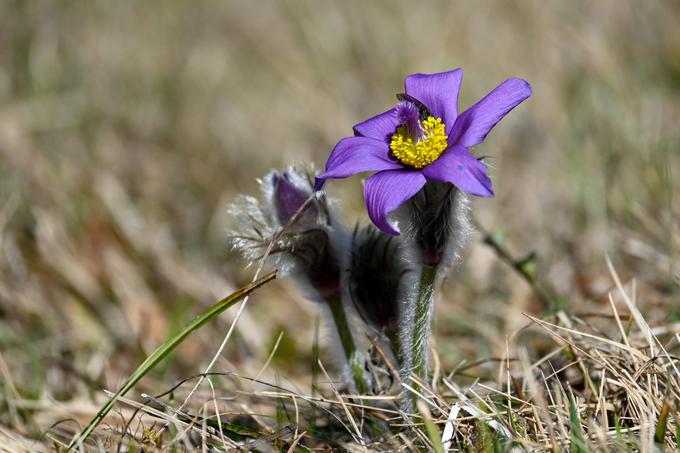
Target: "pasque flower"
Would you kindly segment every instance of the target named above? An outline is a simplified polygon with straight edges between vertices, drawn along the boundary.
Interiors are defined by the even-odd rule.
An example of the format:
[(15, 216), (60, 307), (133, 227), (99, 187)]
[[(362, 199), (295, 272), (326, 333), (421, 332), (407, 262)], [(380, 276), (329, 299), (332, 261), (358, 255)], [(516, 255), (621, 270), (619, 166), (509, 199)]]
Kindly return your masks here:
[(234, 230), (229, 233), (229, 241), (234, 249), (238, 251), (250, 262), (260, 260), (268, 254), (283, 273), (292, 275), (308, 298), (324, 307), (336, 330), (349, 377), (348, 382), (353, 389), (360, 392), (366, 391), (363, 367), (363, 356), (356, 348), (350, 323), (342, 297), (342, 264), (349, 245), (349, 237), (340, 225), (336, 224), (329, 202), (323, 193), (314, 192), (312, 183), (314, 171), (311, 167), (303, 168), (290, 167), (283, 171), (272, 170), (261, 181), (262, 200), (248, 196), (240, 196), (228, 209), (234, 220)]
[(413, 74), (405, 78), (405, 94), (397, 95), (399, 103), (393, 108), (354, 126), (354, 136), (344, 138), (336, 145), (327, 162), (325, 172), (317, 177), (316, 188), (320, 189), (326, 179), (345, 178), (361, 172), (373, 171), (377, 172), (366, 180), (364, 194), (369, 216), (374, 224), (387, 233), (397, 235), (400, 229), (389, 220), (388, 215), (421, 190), (428, 180), (451, 184), (463, 192), (482, 197), (494, 196), (486, 165), (471, 154), (469, 148), (481, 143), (494, 126), (511, 110), (531, 95), (531, 87), (526, 81), (516, 78), (506, 80), (475, 104), (459, 115), (457, 111), (458, 94), (462, 79), (462, 69), (456, 70), (434, 74)]

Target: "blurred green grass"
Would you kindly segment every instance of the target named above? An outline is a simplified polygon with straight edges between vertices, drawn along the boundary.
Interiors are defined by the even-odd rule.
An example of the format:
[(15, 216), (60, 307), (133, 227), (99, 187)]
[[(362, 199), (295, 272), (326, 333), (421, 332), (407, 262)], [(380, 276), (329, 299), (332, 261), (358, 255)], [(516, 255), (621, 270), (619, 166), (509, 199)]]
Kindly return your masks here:
[[(0, 2), (0, 353), (19, 395), (13, 395), (6, 375), (0, 384), (0, 414), (12, 398), (73, 400), (88, 394), (91, 386), (73, 370), (112, 389), (119, 384), (144, 356), (194, 314), (250, 279), (252, 272), (227, 251), (223, 235), (230, 222), (224, 207), (238, 193), (256, 193), (256, 179), (272, 167), (311, 160), (321, 167), (335, 142), (349, 133), (353, 124), (392, 105), (406, 73), (465, 69), (460, 108), (467, 107), (507, 77), (518, 76), (531, 81), (535, 94), (495, 130), (477, 152), (490, 157), (497, 197), (474, 202), (477, 220), (488, 230), (506, 230), (509, 248), (519, 255), (535, 250), (539, 278), (568, 299), (573, 310), (598, 310), (610, 286), (603, 257), (609, 252), (625, 277), (639, 277), (650, 317), (662, 321), (675, 313), (677, 296), (680, 165), (680, 9), (675, 2), (599, 1), (454, 2), (264, 1), (33, 2), (19, 0)], [(524, 284), (483, 245), (478, 234), (460, 267), (453, 272), (438, 307), (438, 345), (445, 366), (503, 352), (506, 335), (526, 323), (521, 311), (543, 312)], [(255, 297), (220, 365), (257, 373), (280, 329), (286, 331), (287, 378), (308, 386), (315, 308), (304, 302), (289, 284), (282, 282)], [(233, 314), (188, 340), (147, 386), (157, 389), (201, 369), (214, 353)], [(359, 178), (333, 184), (329, 191), (341, 198), (349, 220), (365, 220)], [(0, 415), (0, 423), (11, 423), (10, 415)]]

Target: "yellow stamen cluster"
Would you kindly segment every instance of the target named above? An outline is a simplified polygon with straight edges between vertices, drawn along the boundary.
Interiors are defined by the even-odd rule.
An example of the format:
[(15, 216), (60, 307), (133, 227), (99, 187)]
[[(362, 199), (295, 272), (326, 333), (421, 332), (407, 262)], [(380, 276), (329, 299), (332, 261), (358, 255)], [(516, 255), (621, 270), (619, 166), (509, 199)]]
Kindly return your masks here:
[(408, 134), (406, 126), (400, 126), (391, 138), (390, 148), (395, 157), (402, 163), (418, 169), (425, 167), (435, 161), (443, 152), (447, 146), (447, 136), (445, 132), (445, 126), (440, 118), (435, 118), (430, 116), (421, 122), (423, 129), (424, 135), (422, 139), (415, 142)]

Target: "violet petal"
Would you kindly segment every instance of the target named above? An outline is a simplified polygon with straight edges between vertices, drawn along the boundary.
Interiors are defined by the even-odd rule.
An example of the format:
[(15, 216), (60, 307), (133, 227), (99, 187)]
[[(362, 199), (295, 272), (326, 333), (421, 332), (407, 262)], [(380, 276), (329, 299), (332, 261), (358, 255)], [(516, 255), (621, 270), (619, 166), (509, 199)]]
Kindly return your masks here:
[(280, 175), (274, 171), (271, 176), (272, 185), (274, 189), (275, 204), (276, 214), (281, 225), (286, 225), (311, 194), (311, 192), (305, 192), (291, 181), (290, 175), (286, 172)]
[(446, 127), (447, 135), (453, 126), (457, 116), (457, 110), (458, 96), (463, 74), (462, 68), (450, 71), (434, 74), (428, 74), (416, 73), (405, 78), (405, 92), (425, 105), (435, 117), (441, 118)]
[(449, 144), (469, 147), (481, 143), (494, 126), (510, 111), (532, 94), (532, 89), (528, 82), (517, 78), (511, 78), (502, 83), (483, 98), (460, 115), (456, 120), (449, 136)]
[(323, 180), (328, 179), (339, 179), (348, 177), (361, 172), (400, 169), (404, 166), (398, 162), (389, 159), (388, 154), (388, 144), (371, 138), (363, 137), (347, 137), (338, 142), (332, 152), (326, 164), (326, 171), (316, 178), (315, 190), (319, 190), (323, 185)]
[(396, 209), (403, 203), (417, 193), (426, 183), (426, 179), (420, 171), (408, 170), (395, 170), (391, 171), (383, 171), (369, 177), (366, 181), (364, 189), (364, 195), (369, 217), (376, 226), (388, 234), (399, 235), (399, 230), (388, 220), (388, 214)]
[(398, 119), (396, 113), (396, 109), (394, 108), (389, 110), (360, 123), (356, 124), (353, 128), (355, 135), (371, 138), (385, 142), (387, 141), (388, 137), (394, 133), (398, 125)]
[(474, 195), (482, 197), (489, 197), (493, 196), (492, 182), (486, 173), (486, 164), (476, 159), (464, 146), (456, 146), (447, 150), (434, 162), (428, 166), (422, 169), (423, 174), (429, 179), (452, 184), (462, 191)]

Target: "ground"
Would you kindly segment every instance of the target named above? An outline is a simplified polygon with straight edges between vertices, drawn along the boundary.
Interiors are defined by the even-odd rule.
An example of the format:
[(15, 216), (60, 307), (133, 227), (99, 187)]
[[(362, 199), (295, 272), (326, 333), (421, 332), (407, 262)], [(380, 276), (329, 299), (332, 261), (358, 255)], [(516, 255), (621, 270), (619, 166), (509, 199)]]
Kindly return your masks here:
[[(257, 267), (247, 267), (227, 247), (225, 237), (231, 221), (226, 208), (238, 193), (256, 194), (258, 176), (295, 162), (323, 164), (334, 144), (358, 122), (393, 105), (405, 74), (464, 68), (460, 104), (464, 109), (509, 76), (523, 77), (533, 85), (534, 95), (495, 129), (475, 153), (488, 156), (496, 197), (473, 202), (476, 230), (459, 264), (449, 273), (436, 304), (436, 378), (432, 405), (406, 421), (390, 411), (389, 392), (377, 400), (340, 398), (328, 382), (338, 378), (324, 323), (317, 329), (318, 307), (304, 299), (289, 280), (282, 277), (254, 292), (212, 371), (239, 374), (206, 379), (186, 405), (188, 413), (214, 415), (215, 404), (225, 410), (219, 427), (193, 428), (180, 437), (192, 418), (179, 419), (160, 432), (169, 405), (177, 408), (197, 380), (180, 386), (171, 396), (147, 400), (141, 394), (158, 395), (207, 368), (239, 310), (232, 308), (193, 334), (125, 396), (90, 440), (106, 450), (126, 441), (180, 450), (202, 440), (218, 447), (236, 440), (251, 449), (362, 448), (389, 450), (436, 444), (447, 426), (454, 431), (452, 448), (505, 449), (509, 438), (532, 449), (568, 448), (673, 449), (677, 442), (679, 321), (680, 179), (680, 8), (672, 2), (587, 1), (468, 2), (252, 2), (237, 0), (225, 2), (3, 2), (0, 6), (0, 372), (0, 447), (15, 451), (57, 448), (88, 422), (145, 357), (210, 305), (251, 281)], [(359, 177), (329, 185), (329, 195), (340, 199), (347, 227), (366, 220)], [(146, 406), (125, 437), (120, 433), (139, 403)]]

